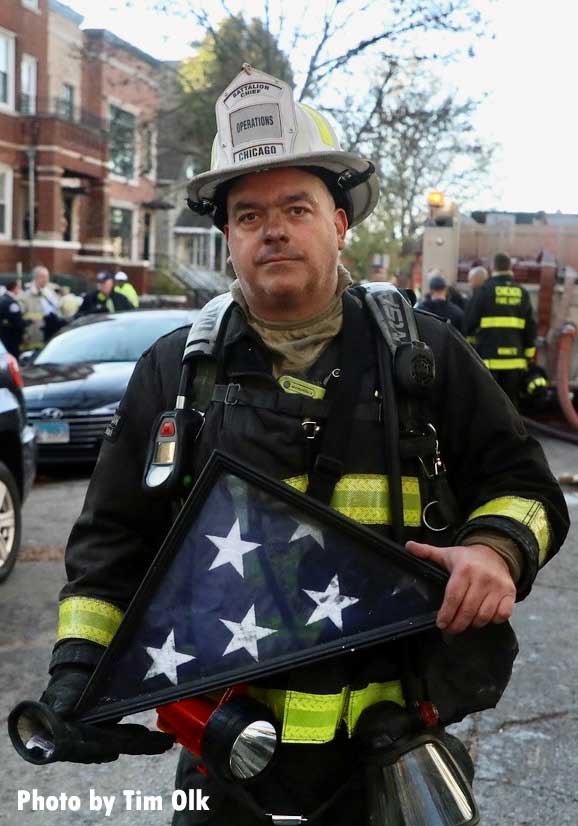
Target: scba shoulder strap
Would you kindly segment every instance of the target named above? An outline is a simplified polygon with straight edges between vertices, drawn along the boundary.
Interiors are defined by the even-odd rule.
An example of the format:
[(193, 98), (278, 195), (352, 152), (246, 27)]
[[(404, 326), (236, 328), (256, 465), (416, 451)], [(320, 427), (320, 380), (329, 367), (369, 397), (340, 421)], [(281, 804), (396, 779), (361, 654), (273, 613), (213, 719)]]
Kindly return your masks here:
[[(423, 397), (429, 393), (435, 379), (435, 361), (430, 347), (420, 340), (412, 306), (397, 288), (386, 282), (373, 282), (363, 285), (366, 303), (392, 356), (396, 381), (401, 389), (411, 397)], [(223, 323), (233, 303), (232, 295), (228, 293), (214, 298), (203, 307), (189, 332), (183, 356), (183, 366), (195, 359), (197, 375), (204, 370), (203, 357), (214, 360)], [(203, 393), (200, 400), (193, 386), (192, 400), (196, 409), (205, 409), (212, 395)]]
[[(179, 457), (184, 451), (185, 433), (195, 433), (195, 439), (202, 426), (202, 420), (214, 394), (220, 345), (234, 301), (230, 293), (216, 296), (203, 307), (190, 329), (183, 355), (180, 383), (174, 411), (169, 411), (161, 416), (157, 425), (145, 476), (145, 487), (162, 492), (178, 483), (177, 476), (182, 469)], [(362, 286), (367, 305), (391, 355), (396, 382), (410, 406), (417, 399), (425, 398), (435, 379), (435, 367), (433, 355), (429, 347), (419, 339), (412, 306), (393, 285), (377, 282)], [(173, 463), (154, 461), (160, 455), (175, 457)]]
[(411, 398), (423, 398), (429, 394), (435, 379), (435, 363), (433, 353), (427, 344), (420, 340), (413, 310), (409, 302), (396, 287), (388, 283), (372, 282), (364, 286), (366, 303), (387, 345), (392, 357), (395, 381), (399, 388)]

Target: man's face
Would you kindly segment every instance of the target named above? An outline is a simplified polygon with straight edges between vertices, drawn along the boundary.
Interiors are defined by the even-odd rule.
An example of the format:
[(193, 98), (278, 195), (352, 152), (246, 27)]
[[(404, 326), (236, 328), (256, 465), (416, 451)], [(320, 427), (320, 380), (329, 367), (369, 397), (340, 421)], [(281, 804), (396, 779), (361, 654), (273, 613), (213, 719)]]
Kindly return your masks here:
[(99, 283), (99, 288), (100, 292), (101, 292), (107, 296), (109, 296), (112, 291), (114, 284), (113, 278), (109, 278), (105, 280), (100, 282)]
[(48, 284), (49, 278), (49, 272), (45, 269), (41, 269), (36, 272), (34, 278), (36, 285), (38, 289), (42, 289)]
[(225, 230), (232, 262), (248, 305), (257, 316), (273, 321), (298, 320), (314, 316), (328, 305), (336, 290), (338, 251), (344, 248), (347, 223), (345, 212), (336, 208), (332, 197), (324, 183), (314, 175), (297, 168), (291, 167), (246, 175), (235, 183), (227, 197), (228, 223)]

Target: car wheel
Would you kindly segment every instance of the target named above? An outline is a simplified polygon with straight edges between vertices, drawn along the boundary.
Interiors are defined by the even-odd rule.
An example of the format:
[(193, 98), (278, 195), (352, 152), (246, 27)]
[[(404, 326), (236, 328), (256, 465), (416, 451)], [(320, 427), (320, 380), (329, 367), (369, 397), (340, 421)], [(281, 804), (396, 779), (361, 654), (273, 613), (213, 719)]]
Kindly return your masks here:
[(20, 546), (21, 538), (21, 504), (17, 486), (13, 476), (4, 463), (0, 462), (0, 582), (4, 581), (13, 569)]

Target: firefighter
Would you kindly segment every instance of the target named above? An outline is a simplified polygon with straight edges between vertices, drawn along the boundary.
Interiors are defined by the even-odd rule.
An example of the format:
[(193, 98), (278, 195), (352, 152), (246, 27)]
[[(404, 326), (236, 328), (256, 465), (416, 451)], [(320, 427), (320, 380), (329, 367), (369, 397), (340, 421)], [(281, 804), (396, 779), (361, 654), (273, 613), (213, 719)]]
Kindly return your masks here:
[[(216, 102), (218, 130), (211, 170), (195, 177), (189, 185), (190, 207), (210, 215), (226, 237), (235, 274), (231, 309), (219, 332), (216, 385), (210, 391), (204, 426), (190, 450), (191, 474), (198, 475), (215, 447), (281, 480), (303, 480), (322, 488), (331, 506), (389, 536), (396, 529), (410, 553), (443, 566), (451, 574), (434, 633), (439, 640), (508, 620), (515, 600), (527, 596), (538, 570), (557, 552), (569, 527), (565, 503), (538, 444), (526, 433), (513, 408), (461, 336), (432, 315), (416, 313), (419, 335), (433, 351), (438, 367), (428, 408), (455, 495), (456, 523), (442, 548), (431, 544), (424, 514), (427, 481), (416, 453), (402, 458), (403, 512), (396, 515), (388, 494), (392, 455), (410, 423), (402, 417), (400, 431), (387, 448), (383, 414), (369, 415), (377, 397), (389, 392), (383, 403), (396, 407), (396, 395), (381, 386), (378, 366), (385, 342), (365, 310), (363, 287), (355, 287), (339, 260), (348, 229), (370, 215), (378, 200), (378, 182), (373, 165), (355, 154), (342, 151), (329, 121), (308, 106), (295, 103), (289, 85), (246, 66)], [(179, 371), (188, 331), (184, 328), (163, 337), (142, 356), (104, 441), (81, 514), (72, 531), (66, 553), (68, 580), (61, 593), (59, 629), (44, 700), (65, 716), (70, 711), (102, 653), (112, 639), (126, 609), (172, 523), (177, 503), (175, 494), (154, 497), (143, 492), (142, 481), (159, 414), (172, 407), (179, 392)], [(297, 823), (350, 780), (355, 760), (351, 736), (362, 711), (384, 700), (405, 704), (400, 650), (394, 642), (327, 663), (310, 665), (253, 684), (254, 695), (275, 710), (284, 737), (277, 764), (263, 780), (251, 783), (252, 792), (265, 811), (291, 816)], [(119, 753), (160, 752), (171, 744), (166, 735), (141, 732), (121, 743), (123, 724), (83, 727), (75, 741), (72, 724), (67, 758), (85, 762), (111, 760)], [(210, 791), (209, 812), (175, 812), (173, 823), (252, 824), (260, 822), (211, 778), (197, 772), (192, 755), (182, 752), (176, 786)], [(367, 824), (361, 789), (353, 786), (316, 824)], [(326, 422), (307, 421), (298, 412), (299, 393), (332, 401)], [(320, 432), (332, 423), (344, 432), (334, 448), (344, 452), (341, 460), (321, 452)], [(353, 376), (359, 383), (353, 396), (359, 403), (344, 411), (341, 399)], [(228, 388), (230, 383), (244, 391), (244, 403), (230, 403)]]
[(522, 286), (514, 282), (510, 257), (501, 251), (494, 256), (492, 277), (474, 291), (467, 307), (465, 321), (465, 335), (475, 342), (475, 348), (498, 383), (517, 407), (522, 388), (522, 381), (528, 367), (528, 362), (534, 359), (536, 354), (536, 326), (528, 293)]
[(448, 285), (446, 279), (440, 274), (436, 274), (431, 277), (429, 283), (429, 296), (419, 302), (418, 308), (434, 314), (449, 321), (460, 333), (463, 329), (463, 321), (464, 315), (463, 310), (448, 298)]

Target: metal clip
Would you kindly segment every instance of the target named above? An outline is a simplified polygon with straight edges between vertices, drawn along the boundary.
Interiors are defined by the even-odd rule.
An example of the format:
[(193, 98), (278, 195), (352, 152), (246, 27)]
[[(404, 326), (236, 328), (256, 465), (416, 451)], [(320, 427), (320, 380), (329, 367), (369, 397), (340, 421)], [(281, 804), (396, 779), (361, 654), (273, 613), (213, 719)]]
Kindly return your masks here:
[(302, 426), (305, 432), (305, 438), (309, 440), (315, 439), (321, 428), (317, 422), (313, 420), (305, 420), (302, 422)]
[(450, 525), (447, 523), (441, 527), (436, 527), (428, 521), (428, 511), (433, 507), (440, 504), (438, 500), (433, 500), (427, 504), (423, 509), (422, 515), (422, 519), (427, 528), (433, 532), (442, 532), (446, 530)]
[(224, 400), (224, 404), (229, 406), (233, 406), (238, 403), (238, 399), (234, 398), (234, 394), (237, 394), (241, 389), (239, 384), (229, 384), (226, 391)]
[(431, 459), (431, 472), (429, 472), (423, 457), (419, 456), (417, 457), (423, 469), (426, 478), (431, 479), (446, 473), (446, 469), (442, 459), (439, 447), (439, 442), (437, 438), (437, 433), (432, 423), (428, 423), (427, 427), (433, 434), (435, 438), (435, 444), (434, 453)]
[(299, 826), (302, 824), (309, 823), (308, 818), (302, 816), (282, 815), (276, 815), (268, 812), (267, 816), (270, 817), (274, 826)]

